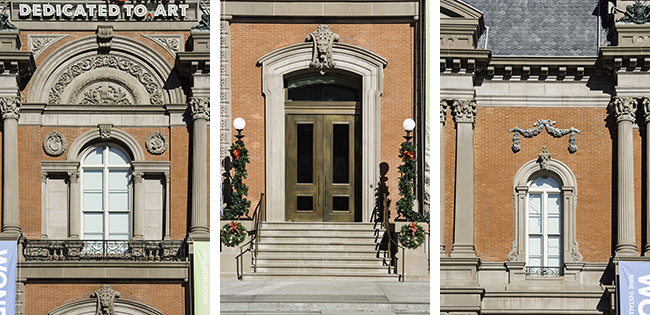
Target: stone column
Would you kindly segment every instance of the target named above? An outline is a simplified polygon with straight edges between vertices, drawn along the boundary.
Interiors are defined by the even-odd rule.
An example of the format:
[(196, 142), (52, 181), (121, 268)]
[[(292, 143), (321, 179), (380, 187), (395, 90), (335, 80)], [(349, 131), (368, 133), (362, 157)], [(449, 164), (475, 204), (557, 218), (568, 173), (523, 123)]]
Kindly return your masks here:
[(456, 172), (455, 199), (454, 232), (454, 241), (451, 253), (451, 257), (462, 257), (473, 258), (477, 257), (474, 244), (474, 125), (477, 112), (477, 104), (475, 100), (471, 99), (469, 100), (454, 100), (452, 109), (457, 131), (456, 144)]
[(171, 209), (170, 204), (170, 172), (165, 172), (165, 205), (164, 209), (165, 213), (164, 239), (165, 240), (169, 240), (171, 239), (170, 232), (170, 213)]
[[(645, 137), (646, 145), (646, 150), (650, 150), (650, 99), (644, 97), (641, 101), (644, 109), (644, 114), (646, 126), (646, 133)], [(646, 199), (646, 208), (644, 209), (646, 214), (646, 223), (645, 221), (646, 228), (644, 237), (645, 241), (644, 251), (644, 256), (650, 256), (650, 200)], [(650, 198), (650, 172), (646, 172), (646, 198)], [(646, 152), (645, 161), (646, 168), (650, 166), (650, 151)]]
[(19, 175), (18, 152), (18, 139), (17, 128), (20, 111), (20, 99), (17, 97), (4, 97), (0, 99), (0, 104), (4, 126), (3, 131), (3, 150), (2, 154), (3, 158), (3, 193), (2, 198), (3, 202), (2, 213), (3, 211), (2, 226), (2, 235), (11, 238), (15, 237), (18, 238), (21, 234), (19, 200)]
[(440, 253), (441, 257), (446, 257), (445, 244), (444, 238), (445, 232), (445, 189), (444, 185), (445, 181), (444, 170), (445, 172), (444, 154), (445, 136), (444, 132), (445, 128), (447, 113), (449, 109), (448, 104), (446, 100), (441, 100), (440, 103), (440, 209)]
[(617, 189), (618, 193), (617, 200), (617, 229), (618, 236), (615, 250), (617, 256), (638, 256), (637, 247), (635, 243), (634, 188), (633, 155), (632, 126), (635, 119), (637, 107), (637, 98), (631, 97), (614, 97), (611, 103), (611, 106), (617, 118), (618, 140), (617, 156), (618, 160), (617, 171)]
[(191, 207), (190, 236), (195, 240), (209, 240), (209, 236), (207, 224), (207, 127), (209, 118), (210, 104), (210, 100), (208, 97), (202, 98), (193, 97), (190, 101), (190, 107), (193, 120), (192, 137), (192, 190)]
[(144, 240), (144, 213), (145, 203), (144, 180), (144, 174), (141, 172), (135, 172), (131, 175), (133, 176), (134, 190), (134, 196), (133, 227), (133, 240)]
[(41, 230), (41, 239), (48, 239), (48, 226), (47, 209), (48, 207), (47, 200), (48, 202), (47, 189), (48, 172), (41, 172)]
[(80, 229), (81, 203), (80, 196), (81, 190), (79, 182), (80, 171), (75, 171), (73, 172), (68, 172), (69, 184), (69, 192), (70, 196), (69, 205), (69, 234), (68, 239), (80, 239)]

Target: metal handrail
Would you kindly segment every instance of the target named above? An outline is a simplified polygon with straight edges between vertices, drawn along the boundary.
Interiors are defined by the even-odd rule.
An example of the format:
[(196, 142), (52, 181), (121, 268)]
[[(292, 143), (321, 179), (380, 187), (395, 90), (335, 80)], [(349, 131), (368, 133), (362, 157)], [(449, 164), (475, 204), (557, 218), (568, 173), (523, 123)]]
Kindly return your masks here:
[(401, 267), (402, 272), (400, 282), (404, 282), (405, 280), (404, 272), (405, 260), (405, 247), (400, 245), (392, 239), (390, 228), (389, 217), (389, 210), (387, 204), (386, 193), (382, 193), (382, 203), (384, 211), (383, 220), (384, 227), (389, 241), (388, 245), (388, 249), (390, 261), (389, 268), (389, 273), (393, 260), (393, 255), (392, 250), (391, 243), (396, 245), (397, 247), (402, 249), (402, 269)]
[[(255, 249), (254, 256), (252, 260), (253, 268), (254, 272), (256, 272), (257, 256), (257, 249), (259, 237), (259, 233), (260, 219), (263, 216), (265, 220), (264, 193), (261, 193), (260, 200), (254, 210), (253, 217), (254, 223), (254, 227), (252, 231), (249, 231), (249, 235), (251, 235), (251, 239), (246, 243), (240, 246), (239, 247), (240, 254), (234, 258), (238, 262), (237, 266), (241, 271), (240, 275), (238, 271), (238, 279), (243, 280), (244, 273), (243, 264), (243, 256), (246, 252), (251, 251), (251, 247), (253, 247), (253, 241), (255, 241)], [(243, 249), (246, 245), (250, 245), (248, 249), (244, 250)]]

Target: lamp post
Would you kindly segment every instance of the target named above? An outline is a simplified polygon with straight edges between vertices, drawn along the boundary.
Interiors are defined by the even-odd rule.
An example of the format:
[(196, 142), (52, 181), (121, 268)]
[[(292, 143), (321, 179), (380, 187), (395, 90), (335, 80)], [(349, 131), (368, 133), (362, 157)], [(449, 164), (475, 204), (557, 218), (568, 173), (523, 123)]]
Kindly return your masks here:
[(404, 137), (409, 145), (411, 145), (410, 139), (411, 139), (414, 137), (410, 135), (410, 131), (411, 133), (415, 127), (415, 122), (413, 119), (409, 118), (405, 120), (404, 119), (403, 126), (404, 129), (407, 133), (406, 137), (405, 135)]
[(245, 137), (245, 136), (241, 134), (241, 133), (244, 128), (246, 124), (245, 120), (243, 118), (239, 117), (233, 121), (233, 125), (234, 127), (238, 132), (239, 133), (235, 136), (238, 140), (235, 142), (239, 144), (244, 142), (242, 140), (242, 138)]
[[(238, 140), (234, 142), (237, 146), (236, 149), (232, 150), (231, 154), (235, 160), (239, 160), (242, 156), (246, 154), (246, 150), (242, 138), (245, 137), (241, 133), (244, 128), (246, 124), (245, 120), (240, 117), (233, 120), (233, 127), (237, 130), (238, 134), (235, 136)], [(244, 193), (242, 192), (243, 178), (241, 175), (236, 173), (233, 179), (236, 181), (237, 189), (236, 197), (237, 207), (239, 209), (244, 201)], [(239, 172), (241, 167), (245, 169), (245, 161), (244, 164), (237, 167), (236, 172)], [(233, 165), (234, 161), (231, 161), (231, 165)], [(241, 217), (241, 214), (238, 214), (238, 217)], [(244, 214), (248, 217), (247, 213)]]

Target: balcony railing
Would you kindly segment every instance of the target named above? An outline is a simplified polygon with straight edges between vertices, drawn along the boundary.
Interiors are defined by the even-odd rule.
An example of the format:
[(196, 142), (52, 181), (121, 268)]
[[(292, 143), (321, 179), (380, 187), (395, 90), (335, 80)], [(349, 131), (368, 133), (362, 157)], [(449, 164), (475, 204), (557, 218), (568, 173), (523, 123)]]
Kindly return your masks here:
[(563, 274), (563, 268), (559, 267), (526, 267), (526, 275), (529, 276), (562, 276)]
[(112, 260), (153, 261), (185, 261), (188, 256), (187, 249), (187, 243), (180, 240), (165, 240), (161, 241), (139, 240), (124, 241), (106, 240), (31, 240), (25, 239), (24, 253), (26, 261), (101, 261)]

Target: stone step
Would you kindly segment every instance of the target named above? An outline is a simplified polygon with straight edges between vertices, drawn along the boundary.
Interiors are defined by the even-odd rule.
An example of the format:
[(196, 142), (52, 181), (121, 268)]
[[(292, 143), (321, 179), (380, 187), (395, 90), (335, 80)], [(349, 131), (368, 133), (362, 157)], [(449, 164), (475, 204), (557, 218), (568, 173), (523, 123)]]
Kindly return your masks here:
[(371, 230), (380, 229), (382, 224), (353, 222), (309, 222), (261, 222), (261, 228), (263, 232), (267, 229), (295, 229), (318, 230), (337, 230), (341, 231), (352, 230)]
[(341, 273), (355, 273), (359, 272), (364, 273), (389, 273), (388, 267), (386, 267), (379, 265), (359, 265), (337, 264), (302, 265), (294, 264), (290, 265), (278, 264), (267, 264), (263, 265), (258, 265), (257, 272), (278, 272), (307, 273), (318, 274)]
[(373, 236), (381, 238), (384, 234), (384, 230), (365, 229), (353, 230), (322, 229), (313, 229), (291, 228), (281, 229), (269, 228), (267, 229), (262, 229), (261, 238), (264, 238), (272, 236), (329, 236), (352, 237), (365, 236), (363, 237)]
[(245, 275), (245, 278), (253, 280), (320, 280), (331, 280), (335, 279), (341, 281), (349, 280), (352, 281), (399, 281), (399, 275), (395, 274), (382, 273), (350, 272), (315, 273), (311, 272), (257, 272), (255, 273), (250, 273)]
[(361, 243), (342, 241), (340, 242), (318, 242), (300, 243), (296, 242), (292, 243), (265, 242), (258, 245), (258, 250), (273, 249), (291, 251), (341, 251), (341, 252), (345, 251), (352, 252), (360, 250), (375, 250), (378, 245), (374, 243)]
[(385, 260), (381, 258), (359, 258), (337, 257), (331, 257), (327, 258), (323, 257), (295, 257), (267, 256), (260, 258), (258, 254), (258, 258), (257, 262), (258, 266), (275, 265), (285, 265), (306, 266), (329, 265), (366, 265), (384, 266), (385, 261), (387, 264), (388, 259)]
[(353, 242), (364, 243), (374, 243), (382, 240), (374, 236), (356, 236), (352, 237), (346, 236), (338, 236), (334, 235), (330, 236), (313, 236), (309, 235), (281, 236), (276, 235), (270, 236), (264, 235), (259, 241), (259, 245), (271, 243), (283, 244), (306, 243), (349, 243)]
[(353, 258), (368, 259), (372, 258), (383, 257), (383, 252), (378, 252), (374, 249), (370, 250), (358, 250), (354, 251), (344, 250), (324, 250), (320, 249), (316, 250), (286, 249), (277, 249), (274, 248), (270, 249), (258, 249), (258, 259), (262, 259), (268, 257), (272, 257), (301, 258), (328, 258), (332, 257), (341, 258)]

